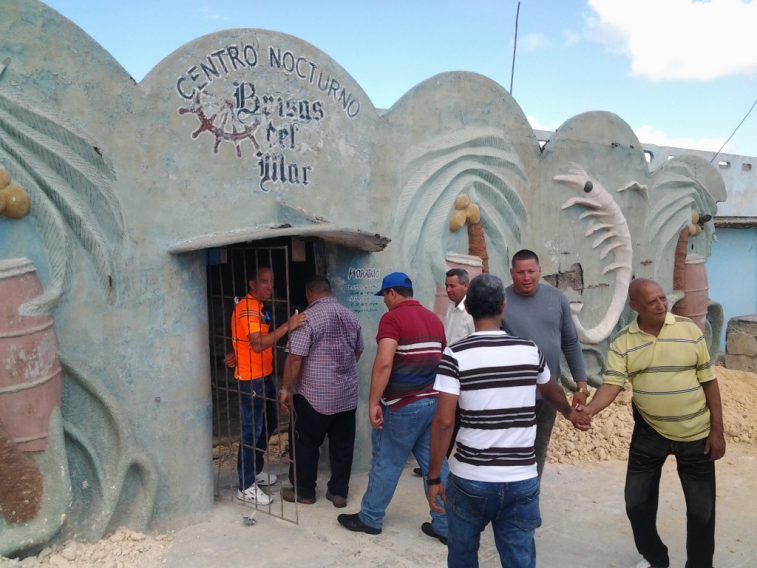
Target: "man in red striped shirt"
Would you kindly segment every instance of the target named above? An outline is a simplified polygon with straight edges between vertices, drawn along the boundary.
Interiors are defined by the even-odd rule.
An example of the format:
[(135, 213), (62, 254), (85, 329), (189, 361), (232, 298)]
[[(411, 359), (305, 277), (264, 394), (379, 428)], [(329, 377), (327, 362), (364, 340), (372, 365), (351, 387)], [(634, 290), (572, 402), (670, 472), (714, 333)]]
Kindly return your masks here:
[[(409, 454), (413, 453), (425, 477), (428, 472), (429, 458), (430, 426), (437, 404), (437, 393), (433, 388), (437, 367), (446, 343), (443, 325), (438, 317), (413, 299), (412, 281), (405, 273), (395, 272), (384, 277), (381, 289), (376, 295), (382, 296), (388, 311), (380, 320), (377, 336), (378, 347), (372, 371), (369, 401), (369, 417), (373, 428), (372, 437), (373, 454), (368, 486), (363, 497), (360, 513), (339, 515), (338, 522), (350, 530), (370, 534), (380, 534), (384, 517)], [(447, 518), (442, 508), (442, 512), (431, 511), (431, 522), (422, 523), (421, 531), (447, 544)], [(440, 477), (442, 483), (447, 476), (446, 459)]]

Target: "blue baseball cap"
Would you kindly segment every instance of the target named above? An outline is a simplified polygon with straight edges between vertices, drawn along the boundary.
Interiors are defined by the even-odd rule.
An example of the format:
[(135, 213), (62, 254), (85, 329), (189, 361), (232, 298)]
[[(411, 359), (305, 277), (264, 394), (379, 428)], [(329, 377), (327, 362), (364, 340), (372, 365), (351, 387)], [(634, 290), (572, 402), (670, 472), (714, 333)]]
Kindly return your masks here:
[(405, 273), (399, 272), (394, 272), (387, 275), (383, 278), (381, 289), (374, 295), (379, 296), (383, 296), (386, 290), (390, 288), (406, 288), (412, 290), (412, 281)]

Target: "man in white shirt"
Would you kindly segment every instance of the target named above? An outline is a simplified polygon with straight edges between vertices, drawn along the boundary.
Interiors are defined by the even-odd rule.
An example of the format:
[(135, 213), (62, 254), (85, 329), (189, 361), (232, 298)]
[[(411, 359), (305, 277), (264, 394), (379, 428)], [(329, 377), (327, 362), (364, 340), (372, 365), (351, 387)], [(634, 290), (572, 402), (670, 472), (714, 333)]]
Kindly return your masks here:
[[(453, 268), (446, 272), (445, 285), (446, 292), (450, 301), (444, 321), (445, 337), (448, 345), (456, 342), (467, 337), (475, 331), (473, 319), (465, 309), (465, 300), (469, 286), (470, 278), (466, 270), (461, 268)], [(415, 467), (412, 472), (418, 477), (422, 476), (421, 467)], [(454, 431), (452, 438), (453, 444), (457, 430)]]
[(464, 302), (468, 289), (470, 279), (467, 271), (461, 268), (453, 268), (446, 273), (445, 284), (446, 293), (450, 301), (444, 321), (445, 334), (448, 346), (449, 345), (464, 338), (474, 332), (474, 327), (473, 318), (470, 316), (465, 308)]

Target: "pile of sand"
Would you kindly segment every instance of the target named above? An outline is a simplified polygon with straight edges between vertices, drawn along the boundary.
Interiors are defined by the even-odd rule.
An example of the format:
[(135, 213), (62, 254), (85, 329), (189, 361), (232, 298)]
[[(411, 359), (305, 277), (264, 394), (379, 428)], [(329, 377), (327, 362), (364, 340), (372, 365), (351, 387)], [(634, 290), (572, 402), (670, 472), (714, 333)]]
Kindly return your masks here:
[[(594, 418), (592, 430), (585, 432), (578, 431), (567, 421), (558, 416), (552, 435), (548, 456), (550, 463), (575, 463), (604, 461), (614, 459), (625, 460), (633, 427), (633, 421), (630, 403), (631, 393), (630, 387), (618, 396), (615, 402)], [(752, 411), (757, 405), (757, 374), (717, 367), (714, 368), (718, 381), (722, 399), (726, 444), (743, 444), (757, 446), (757, 415)]]
[(171, 545), (171, 537), (163, 535), (153, 537), (123, 528), (119, 528), (107, 538), (95, 543), (80, 543), (72, 541), (47, 547), (41, 551), (38, 555), (21, 560), (0, 557), (0, 568), (23, 567), (37, 567), (64, 568), (68, 567), (85, 568), (131, 568), (158, 567), (164, 564), (163, 556)]

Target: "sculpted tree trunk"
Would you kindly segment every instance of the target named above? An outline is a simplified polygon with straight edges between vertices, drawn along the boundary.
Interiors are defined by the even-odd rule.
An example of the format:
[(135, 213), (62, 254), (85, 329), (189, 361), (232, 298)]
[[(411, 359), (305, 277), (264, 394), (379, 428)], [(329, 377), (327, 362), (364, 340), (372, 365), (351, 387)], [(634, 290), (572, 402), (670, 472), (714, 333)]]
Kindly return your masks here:
[(674, 290), (683, 292), (685, 289), (685, 268), (688, 244), (689, 232), (688, 226), (680, 232), (675, 251), (674, 262), (673, 285)]
[(482, 265), (482, 273), (489, 273), (488, 255), (483, 227), (480, 221), (480, 210), (476, 204), (471, 203), (467, 209), (467, 216), (466, 220), (469, 246), (469, 255), (481, 257)]
[(453, 214), (450, 223), (450, 231), (455, 232), (464, 226), (467, 226), (468, 240), (468, 254), (472, 256), (476, 256), (480, 258), (482, 262), (482, 273), (489, 273), (488, 256), (484, 231), (480, 216), (480, 210), (477, 204), (471, 202), (469, 197), (463, 194), (458, 196), (455, 201)]

